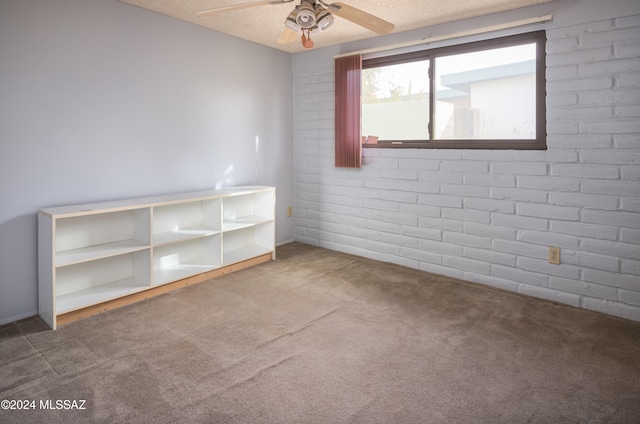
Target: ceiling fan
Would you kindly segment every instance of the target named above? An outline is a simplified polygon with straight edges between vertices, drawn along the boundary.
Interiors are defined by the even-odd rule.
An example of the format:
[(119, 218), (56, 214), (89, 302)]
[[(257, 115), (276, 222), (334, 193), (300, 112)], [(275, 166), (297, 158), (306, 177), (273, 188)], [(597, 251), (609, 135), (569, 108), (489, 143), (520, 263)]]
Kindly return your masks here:
[[(338, 16), (379, 34), (386, 34), (394, 30), (394, 25), (382, 19), (356, 8), (337, 2), (329, 4), (322, 0), (300, 0), (300, 4), (296, 6), (287, 17), (284, 23), (285, 27), (278, 41), (279, 45), (295, 41), (300, 33), (303, 47), (312, 49), (315, 45), (310, 36), (326, 30), (334, 23), (334, 15)], [(293, 2), (295, 0), (262, 0), (234, 5), (198, 12), (195, 16), (211, 16), (230, 11), (267, 5), (276, 5)]]

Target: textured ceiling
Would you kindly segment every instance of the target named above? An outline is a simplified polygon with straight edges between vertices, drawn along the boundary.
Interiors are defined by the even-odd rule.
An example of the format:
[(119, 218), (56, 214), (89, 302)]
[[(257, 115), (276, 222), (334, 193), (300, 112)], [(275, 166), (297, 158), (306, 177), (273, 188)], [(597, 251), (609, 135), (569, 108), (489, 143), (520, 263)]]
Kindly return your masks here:
[[(277, 44), (285, 19), (299, 1), (276, 5), (265, 5), (226, 12), (215, 16), (197, 17), (195, 12), (251, 2), (255, 0), (120, 0), (126, 3), (209, 28), (224, 33), (291, 53), (299, 52), (304, 50), (299, 39), (289, 44)], [(341, 0), (344, 4), (357, 8), (395, 24), (394, 33), (524, 7), (548, 2), (552, 0)], [(316, 48), (324, 47), (379, 36), (370, 31), (346, 20), (336, 16), (334, 25), (324, 32), (312, 36)]]

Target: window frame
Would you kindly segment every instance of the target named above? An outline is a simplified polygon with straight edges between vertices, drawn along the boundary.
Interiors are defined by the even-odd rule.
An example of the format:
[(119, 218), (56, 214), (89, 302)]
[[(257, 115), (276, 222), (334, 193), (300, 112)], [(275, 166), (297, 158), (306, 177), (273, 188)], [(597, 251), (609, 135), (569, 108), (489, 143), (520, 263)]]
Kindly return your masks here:
[[(362, 70), (366, 69), (399, 64), (426, 59), (430, 61), (429, 66), (429, 139), (412, 141), (402, 140), (380, 140), (375, 144), (363, 144), (363, 148), (412, 148), (435, 149), (494, 149), (517, 150), (546, 150), (546, 54), (546, 34), (544, 30), (536, 31), (466, 43), (387, 56), (371, 58), (362, 60)], [(529, 43), (536, 43), (536, 139), (471, 139), (439, 140), (433, 138), (433, 127), (435, 108), (436, 83), (434, 78), (435, 60), (441, 57), (459, 54), (519, 45)]]

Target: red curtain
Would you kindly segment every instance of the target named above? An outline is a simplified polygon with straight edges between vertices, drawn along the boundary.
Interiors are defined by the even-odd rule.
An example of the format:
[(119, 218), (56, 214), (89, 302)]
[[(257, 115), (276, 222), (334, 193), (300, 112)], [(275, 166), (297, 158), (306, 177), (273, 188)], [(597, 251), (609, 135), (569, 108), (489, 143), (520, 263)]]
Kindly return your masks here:
[(361, 81), (362, 59), (360, 55), (335, 58), (335, 167), (361, 168), (362, 162), (362, 150), (360, 121), (361, 93)]

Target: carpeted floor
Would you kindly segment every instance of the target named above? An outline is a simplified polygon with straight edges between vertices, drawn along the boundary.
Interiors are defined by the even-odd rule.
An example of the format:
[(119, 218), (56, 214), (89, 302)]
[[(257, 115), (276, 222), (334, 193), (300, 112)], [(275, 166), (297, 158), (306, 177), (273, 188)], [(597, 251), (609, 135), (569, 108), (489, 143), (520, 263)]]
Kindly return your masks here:
[(64, 326), (53, 332), (38, 317), (0, 328), (0, 400), (14, 400), (11, 406), (28, 406), (31, 410), (0, 410), (0, 423), (510, 423), (640, 423), (640, 324), (472, 284), (297, 243), (278, 247), (278, 260)]

